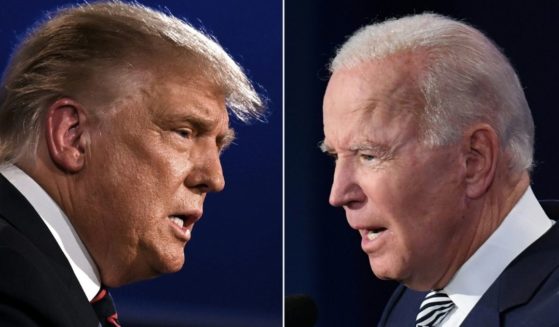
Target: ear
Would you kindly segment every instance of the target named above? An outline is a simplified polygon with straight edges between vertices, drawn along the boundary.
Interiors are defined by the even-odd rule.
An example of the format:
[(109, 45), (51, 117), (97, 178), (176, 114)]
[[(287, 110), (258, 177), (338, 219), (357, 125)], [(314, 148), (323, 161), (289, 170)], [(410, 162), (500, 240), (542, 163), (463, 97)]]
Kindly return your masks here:
[(85, 129), (87, 121), (87, 116), (85, 111), (79, 103), (69, 98), (62, 98), (53, 103), (48, 109), (46, 115), (46, 141), (50, 156), (54, 163), (60, 168), (67, 172), (74, 173), (78, 172), (84, 167), (85, 161), (86, 136)]
[(497, 135), (493, 127), (487, 124), (478, 124), (468, 130), (465, 136), (466, 146), (466, 193), (469, 198), (477, 198), (483, 195), (493, 183), (495, 176), (498, 155), (500, 147)]

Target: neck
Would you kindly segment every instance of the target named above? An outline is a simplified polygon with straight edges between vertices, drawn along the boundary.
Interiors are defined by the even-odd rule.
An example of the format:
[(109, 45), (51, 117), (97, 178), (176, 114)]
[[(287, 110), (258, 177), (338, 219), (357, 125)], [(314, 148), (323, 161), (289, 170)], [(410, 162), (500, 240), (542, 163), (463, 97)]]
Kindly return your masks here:
[(459, 231), (460, 235), (456, 236), (456, 242), (460, 245), (454, 248), (460, 249), (453, 254), (452, 258), (448, 265), (446, 270), (439, 279), (433, 284), (432, 289), (440, 289), (445, 287), (460, 268), (482, 245), (495, 231), (500, 225), (523, 195), (529, 186), (530, 182), (529, 176), (527, 172), (522, 172), (517, 174), (512, 178), (509, 176), (497, 176), (494, 183), (490, 187), (485, 195), (477, 199), (468, 199), (467, 208), (465, 218), (468, 222), (467, 229)]
[(66, 174), (55, 166), (53, 162), (49, 160), (49, 155), (46, 146), (39, 146), (35, 157), (31, 158), (23, 158), (14, 164), (37, 182), (61, 208), (69, 217), (72, 212), (68, 212), (69, 196), (71, 194), (70, 189), (70, 176)]

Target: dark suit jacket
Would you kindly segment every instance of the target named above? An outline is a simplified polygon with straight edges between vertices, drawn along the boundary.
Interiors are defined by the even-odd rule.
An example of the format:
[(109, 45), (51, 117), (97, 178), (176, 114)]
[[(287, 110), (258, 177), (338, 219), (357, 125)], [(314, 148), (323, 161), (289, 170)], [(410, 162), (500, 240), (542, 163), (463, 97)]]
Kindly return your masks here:
[[(532, 326), (536, 327), (559, 326), (559, 221), (544, 235), (525, 250), (512, 262), (508, 266), (482, 297), (461, 325), (474, 327), (491, 326)], [(400, 285), (393, 294), (384, 311), (379, 326), (415, 326), (415, 317), (427, 292), (417, 292)], [(544, 207), (549, 216), (555, 218), (550, 212), (555, 209)]]
[(98, 319), (72, 270), (70, 265), (51, 233), (28, 201), (0, 174), (0, 326), (53, 326), (60, 327), (71, 326), (78, 327), (99, 326)]

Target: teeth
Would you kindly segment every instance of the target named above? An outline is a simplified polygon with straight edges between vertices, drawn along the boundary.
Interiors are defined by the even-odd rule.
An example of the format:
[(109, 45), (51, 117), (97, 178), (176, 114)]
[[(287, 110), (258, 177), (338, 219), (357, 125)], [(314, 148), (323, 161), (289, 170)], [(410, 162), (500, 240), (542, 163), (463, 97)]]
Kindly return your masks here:
[(184, 221), (181, 219), (177, 217), (170, 217), (170, 220), (181, 228), (184, 226)]
[(376, 232), (372, 231), (368, 231), (367, 235), (367, 239), (371, 241), (375, 239), (379, 236), (382, 231)]

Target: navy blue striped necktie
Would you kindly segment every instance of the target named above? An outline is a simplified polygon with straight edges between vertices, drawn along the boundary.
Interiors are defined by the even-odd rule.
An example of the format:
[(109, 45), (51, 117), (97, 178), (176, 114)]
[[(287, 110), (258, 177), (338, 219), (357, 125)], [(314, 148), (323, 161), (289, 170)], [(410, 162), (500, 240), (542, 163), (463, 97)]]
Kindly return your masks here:
[(436, 326), (441, 323), (449, 312), (454, 308), (454, 304), (447, 294), (437, 291), (433, 291), (428, 293), (425, 298), (421, 304), (419, 312), (416, 319), (416, 327), (431, 327)]

